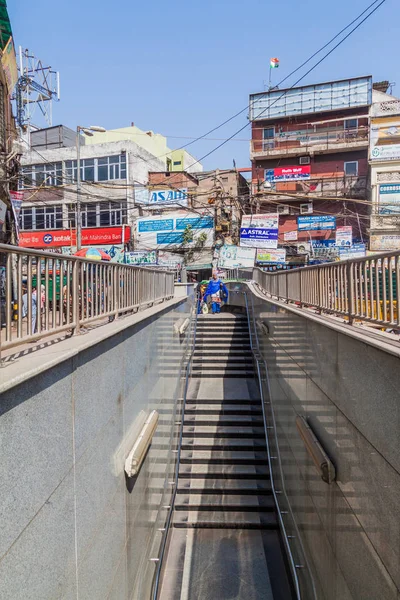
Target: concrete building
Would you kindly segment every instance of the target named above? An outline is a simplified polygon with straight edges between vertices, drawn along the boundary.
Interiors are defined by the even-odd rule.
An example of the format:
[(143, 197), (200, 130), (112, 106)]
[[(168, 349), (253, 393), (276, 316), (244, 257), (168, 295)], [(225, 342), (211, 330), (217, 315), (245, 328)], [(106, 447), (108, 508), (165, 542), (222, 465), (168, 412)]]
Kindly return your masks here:
[[(282, 90), (274, 90), (250, 95), (250, 120), (252, 124), (251, 156), (252, 166), (252, 190), (255, 197), (257, 212), (276, 212), (280, 213), (279, 234), (279, 245), (296, 247), (292, 240), (302, 243), (333, 241), (335, 237), (335, 228), (342, 226), (353, 226), (353, 241), (365, 241), (369, 223), (367, 199), (368, 195), (368, 177), (369, 109), (372, 99), (372, 77), (356, 78)], [(331, 215), (329, 226), (318, 218)]]
[(370, 231), (370, 251), (387, 251), (400, 249), (400, 99), (390, 95), (383, 91), (374, 91), (370, 115), (371, 120), (370, 145), (369, 157), (371, 177), (371, 197), (372, 205)]
[[(81, 189), (83, 245), (126, 245), (130, 239), (130, 229), (141, 212), (140, 205), (135, 203), (136, 190), (145, 188), (149, 181), (149, 172), (165, 172), (172, 175), (166, 168), (168, 156), (171, 152), (166, 145), (166, 140), (163, 136), (142, 132), (136, 128), (126, 128), (134, 132), (122, 130), (95, 134), (92, 138), (83, 138), (81, 146)], [(22, 175), (20, 186), (24, 193), (24, 202), (21, 214), (21, 246), (41, 248), (58, 247), (67, 249), (75, 246), (76, 212), (77, 191), (76, 186), (77, 170), (76, 133), (62, 125), (31, 133), (31, 149), (22, 156)], [(169, 165), (173, 162), (173, 153)]]

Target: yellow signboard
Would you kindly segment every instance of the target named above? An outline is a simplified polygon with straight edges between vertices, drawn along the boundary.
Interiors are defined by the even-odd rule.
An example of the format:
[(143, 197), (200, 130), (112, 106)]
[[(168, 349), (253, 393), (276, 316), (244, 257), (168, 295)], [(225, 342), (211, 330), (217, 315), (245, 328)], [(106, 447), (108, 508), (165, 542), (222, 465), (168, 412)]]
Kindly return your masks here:
[(3, 51), (1, 59), (2, 65), (4, 72), (7, 84), (8, 90), (9, 95), (11, 95), (17, 82), (18, 78), (18, 73), (15, 50), (13, 41), (12, 37), (10, 37)]

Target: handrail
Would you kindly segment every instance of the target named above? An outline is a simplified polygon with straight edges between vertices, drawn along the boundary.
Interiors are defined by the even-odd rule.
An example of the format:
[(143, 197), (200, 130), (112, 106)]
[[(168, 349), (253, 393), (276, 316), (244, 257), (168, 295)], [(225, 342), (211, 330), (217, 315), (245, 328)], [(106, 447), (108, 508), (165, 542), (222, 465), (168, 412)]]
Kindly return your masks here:
[(252, 295), (252, 316), (256, 346), (254, 346), (253, 339), (253, 334), (251, 326), (249, 304), (246, 292), (242, 292), (245, 299), (248, 320), (251, 348), (257, 368), (257, 372), (260, 392), (263, 418), (265, 432), (266, 446), (270, 471), (271, 485), (275, 503), (277, 507), (277, 511), (286, 550), (294, 582), (297, 600), (301, 600), (301, 593), (297, 569), (304, 565), (296, 565), (290, 545), (289, 538), (282, 515), (282, 511), (275, 486), (270, 445), (268, 433), (267, 419), (265, 409), (265, 400), (260, 367), (261, 363), (265, 371), (265, 378), (271, 412), (272, 428), (273, 428), (277, 452), (276, 460), (277, 459), (281, 480), (282, 489), (280, 491), (286, 499), (288, 511), (290, 516), (296, 533), (296, 537), (299, 543), (302, 558), (306, 564), (313, 590), (315, 600), (317, 600), (317, 596), (311, 571), (303, 545), (300, 534), (287, 494), (278, 441), (278, 437), (269, 383), (268, 368), (265, 360), (260, 350), (257, 328), (255, 321), (254, 301)]
[(400, 329), (400, 251), (393, 251), (352, 259), (272, 273), (265, 272), (258, 268), (253, 269), (253, 279), (263, 293), (289, 303), (295, 303), (299, 308), (310, 307), (324, 313), (344, 317), (349, 326), (358, 322), (369, 322), (387, 328)]
[(0, 244), (0, 253), (5, 259), (0, 268), (0, 346), (2, 350), (39, 340), (50, 335), (68, 331), (78, 333), (81, 327), (101, 319), (112, 320), (121, 314), (174, 297), (174, 274), (163, 270), (109, 262), (95, 261), (83, 257), (70, 256)]
[(184, 418), (189, 381), (192, 365), (196, 342), (196, 338), (198, 314), (198, 301), (199, 297), (196, 293), (194, 308), (194, 318), (193, 341), (192, 349), (186, 367), (186, 374), (182, 405), (180, 427), (175, 470), (173, 491), (169, 508), (166, 522), (161, 543), (159, 555), (157, 563), (157, 569), (153, 580), (151, 592), (151, 600), (157, 600), (158, 596), (161, 573), (167, 540), (172, 518), (178, 486), (179, 476), (179, 470), (183, 436)]

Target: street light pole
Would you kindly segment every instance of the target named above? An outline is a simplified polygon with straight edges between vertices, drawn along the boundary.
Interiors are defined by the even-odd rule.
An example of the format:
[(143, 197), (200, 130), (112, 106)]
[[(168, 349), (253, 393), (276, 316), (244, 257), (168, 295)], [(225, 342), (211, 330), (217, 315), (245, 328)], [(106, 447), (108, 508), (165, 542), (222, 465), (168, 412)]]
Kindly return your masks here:
[(76, 150), (77, 148), (77, 194), (76, 217), (76, 229), (77, 237), (76, 235), (77, 251), (81, 250), (82, 246), (82, 230), (81, 207), (81, 183), (80, 160), (80, 132), (82, 128), (77, 125)]
[(77, 251), (81, 250), (82, 246), (82, 224), (81, 201), (81, 181), (80, 160), (81, 162), (80, 153), (80, 136), (81, 132), (88, 136), (93, 136), (93, 132), (103, 133), (107, 130), (103, 127), (97, 126), (93, 126), (87, 127), (77, 126), (76, 142), (77, 160), (77, 192), (76, 215), (76, 227), (77, 237), (76, 235)]

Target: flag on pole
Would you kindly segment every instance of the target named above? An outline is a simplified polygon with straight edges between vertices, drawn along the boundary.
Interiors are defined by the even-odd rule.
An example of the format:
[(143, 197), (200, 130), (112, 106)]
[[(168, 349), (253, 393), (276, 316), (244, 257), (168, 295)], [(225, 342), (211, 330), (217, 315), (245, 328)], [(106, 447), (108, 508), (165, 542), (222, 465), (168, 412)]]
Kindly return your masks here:
[(279, 62), (280, 62), (278, 58), (271, 58), (270, 61), (270, 68), (278, 68), (279, 66)]

